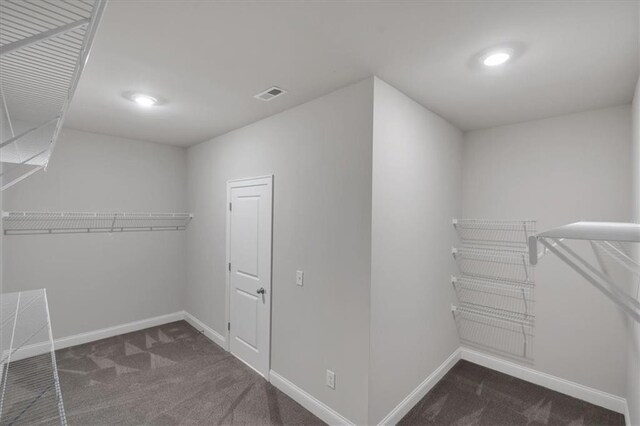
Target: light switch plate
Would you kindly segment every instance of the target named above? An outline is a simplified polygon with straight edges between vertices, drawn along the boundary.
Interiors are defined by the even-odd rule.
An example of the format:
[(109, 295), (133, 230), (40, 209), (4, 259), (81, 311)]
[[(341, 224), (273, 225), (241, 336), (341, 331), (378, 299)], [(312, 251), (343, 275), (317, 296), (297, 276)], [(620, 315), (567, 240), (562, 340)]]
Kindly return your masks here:
[(304, 272), (302, 271), (296, 271), (296, 284), (299, 286), (303, 286), (304, 276)]
[(330, 370), (326, 370), (326, 385), (332, 389), (335, 389), (335, 374), (334, 372)]

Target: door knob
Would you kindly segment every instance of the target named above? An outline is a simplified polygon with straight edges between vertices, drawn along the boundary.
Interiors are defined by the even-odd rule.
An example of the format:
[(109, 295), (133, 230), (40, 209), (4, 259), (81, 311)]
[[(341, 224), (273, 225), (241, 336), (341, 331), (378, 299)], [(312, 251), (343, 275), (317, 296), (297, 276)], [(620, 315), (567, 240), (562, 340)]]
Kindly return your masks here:
[(264, 288), (260, 287), (262, 288), (260, 288), (256, 290), (257, 294), (265, 294), (265, 292), (266, 292)]

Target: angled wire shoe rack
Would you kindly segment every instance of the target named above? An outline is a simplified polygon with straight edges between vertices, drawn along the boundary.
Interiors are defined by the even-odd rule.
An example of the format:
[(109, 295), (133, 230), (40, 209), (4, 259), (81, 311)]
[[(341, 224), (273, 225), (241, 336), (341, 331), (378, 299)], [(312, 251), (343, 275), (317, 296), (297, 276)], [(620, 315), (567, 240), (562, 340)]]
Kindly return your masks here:
[(459, 268), (463, 275), (474, 277), (517, 282), (520, 283), (529, 283), (533, 282), (533, 271), (532, 267), (529, 263), (526, 252), (520, 252), (509, 248), (504, 250), (481, 248), (460, 247), (452, 249), (452, 253), (456, 259)]
[(535, 229), (535, 221), (505, 221), (473, 219), (454, 219), (453, 224), (463, 244), (471, 246), (501, 249), (505, 250), (511, 248), (518, 252), (522, 251), (526, 251), (528, 238)]
[(44, 1), (4, 0), (0, 4), (0, 99), (1, 126), (0, 163), (0, 189), (6, 189), (47, 166), (89, 53), (106, 0), (66, 0)]
[(44, 289), (14, 293), (0, 294), (0, 344), (1, 348), (0, 371), (0, 424), (5, 425), (58, 424), (67, 425), (57, 369), (46, 293)]
[(189, 213), (134, 213), (66, 212), (2, 212), (2, 222), (5, 235), (52, 234), (75, 233), (112, 233), (116, 232), (185, 230), (194, 216)]
[(459, 236), (460, 246), (451, 249), (460, 273), (450, 278), (459, 302), (452, 309), (461, 341), (466, 344), (520, 359), (533, 359), (533, 353), (535, 290), (534, 268), (529, 260), (528, 249), (528, 239), (535, 234), (535, 221), (507, 221), (468, 219), (453, 219), (453, 225)]

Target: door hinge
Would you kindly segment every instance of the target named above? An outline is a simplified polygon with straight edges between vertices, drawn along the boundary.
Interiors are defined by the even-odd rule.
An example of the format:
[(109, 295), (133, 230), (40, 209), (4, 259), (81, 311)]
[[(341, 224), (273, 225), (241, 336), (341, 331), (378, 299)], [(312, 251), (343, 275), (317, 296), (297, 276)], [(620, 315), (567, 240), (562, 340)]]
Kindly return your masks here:
[(232, 204), (230, 201), (229, 206), (229, 211), (232, 211)]
[(230, 331), (230, 322), (228, 322), (228, 331)]
[(231, 271), (231, 264), (229, 261), (228, 266), (228, 270)]

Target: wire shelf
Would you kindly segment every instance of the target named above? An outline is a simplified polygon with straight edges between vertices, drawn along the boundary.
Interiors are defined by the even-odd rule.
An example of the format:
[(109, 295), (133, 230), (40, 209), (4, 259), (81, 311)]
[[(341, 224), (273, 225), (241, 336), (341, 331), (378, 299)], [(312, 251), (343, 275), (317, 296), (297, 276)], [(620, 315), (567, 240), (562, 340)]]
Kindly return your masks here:
[(532, 317), (524, 316), (514, 316), (495, 309), (491, 309), (465, 304), (452, 307), (459, 336), (462, 343), (471, 346), (520, 359), (533, 359), (534, 326)]
[(460, 313), (464, 314), (480, 316), (492, 319), (496, 321), (506, 322), (530, 328), (534, 327), (535, 318), (533, 315), (513, 312), (477, 304), (461, 302), (456, 307), (455, 305), (453, 310), (456, 315)]
[(0, 329), (2, 356), (0, 363), (0, 424), (15, 425), (27, 425), (41, 423), (66, 425), (65, 411), (58, 378), (47, 300), (46, 291), (42, 289), (15, 293), (0, 294)]
[(527, 252), (518, 252), (501, 250), (461, 247), (452, 249), (452, 252), (456, 260), (458, 266), (463, 275), (479, 278), (495, 279), (503, 281), (509, 281), (523, 283), (534, 283), (534, 269), (530, 264)]
[(0, 2), (0, 104), (2, 127), (1, 131), (0, 158), (2, 169), (0, 176), (0, 186), (3, 190), (47, 166), (66, 113), (85, 64), (105, 4), (105, 0), (70, 0), (50, 2), (33, 2), (8, 0)]
[(475, 219), (453, 219), (453, 224), (463, 245), (467, 246), (494, 247), (508, 248), (513, 250), (528, 251), (528, 238), (536, 234), (536, 222), (532, 220), (506, 221)]
[(461, 274), (451, 278), (459, 304), (452, 307), (460, 339), (462, 343), (500, 354), (525, 359), (533, 359), (533, 332), (535, 320), (534, 312), (535, 300), (534, 269), (529, 260), (529, 237), (534, 236), (536, 232), (536, 222), (531, 220), (506, 221), (478, 219), (453, 219), (453, 224), (459, 236), (462, 246), (451, 249)]
[(194, 215), (187, 213), (140, 213), (58, 212), (3, 212), (3, 226), (5, 235), (40, 234), (121, 232), (142, 231), (185, 230)]
[(452, 282), (454, 286), (458, 300), (463, 303), (467, 303), (471, 305), (479, 305), (516, 315), (533, 316), (535, 301), (534, 286), (530, 284), (493, 280), (463, 276), (452, 277)]

